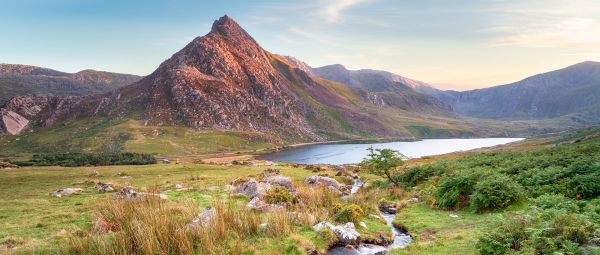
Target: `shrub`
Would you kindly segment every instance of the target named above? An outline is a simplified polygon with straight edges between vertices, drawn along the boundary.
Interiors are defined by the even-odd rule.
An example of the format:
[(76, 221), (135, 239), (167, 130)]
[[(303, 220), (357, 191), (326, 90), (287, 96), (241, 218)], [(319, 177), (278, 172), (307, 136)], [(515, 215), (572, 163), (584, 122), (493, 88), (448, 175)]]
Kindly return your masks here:
[(402, 159), (407, 157), (397, 151), (389, 149), (373, 149), (372, 147), (367, 150), (369, 151), (368, 158), (366, 158), (360, 163), (360, 167), (368, 170), (372, 174), (387, 178), (391, 182), (398, 185), (398, 181), (396, 175), (393, 171), (398, 167), (403, 165), (404, 163)]
[(447, 209), (460, 209), (466, 207), (468, 204), (469, 196), (473, 192), (473, 188), (477, 182), (477, 175), (470, 172), (463, 171), (442, 179), (435, 193), (436, 201), (437, 206)]
[(566, 198), (563, 194), (547, 194), (531, 200), (531, 205), (536, 207), (540, 209), (551, 209), (562, 210), (566, 212), (570, 212), (575, 213), (579, 211), (579, 208), (577, 204), (574, 200)]
[(503, 208), (517, 201), (523, 197), (523, 189), (521, 185), (517, 183), (507, 176), (502, 174), (493, 174), (486, 177), (475, 185), (473, 193), (470, 197), (470, 206), (477, 212), (481, 212)]
[(267, 191), (267, 192), (265, 196), (266, 201), (271, 204), (284, 203), (290, 203), (293, 201), (293, 197), (289, 191), (284, 187), (278, 186), (276, 186)]
[(336, 235), (332, 230), (327, 227), (323, 227), (317, 233), (320, 240), (323, 240), (328, 248), (333, 246), (337, 243), (338, 239)]
[(363, 209), (359, 206), (355, 204), (349, 204), (342, 207), (338, 210), (335, 212), (334, 219), (337, 222), (341, 223), (352, 222), (357, 223), (361, 220), (364, 215), (364, 213)]

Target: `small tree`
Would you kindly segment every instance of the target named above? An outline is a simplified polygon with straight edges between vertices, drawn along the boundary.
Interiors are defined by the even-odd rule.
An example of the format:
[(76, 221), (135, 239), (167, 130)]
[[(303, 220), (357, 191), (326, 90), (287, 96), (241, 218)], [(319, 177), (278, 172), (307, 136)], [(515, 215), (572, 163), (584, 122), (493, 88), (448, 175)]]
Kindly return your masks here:
[(395, 168), (403, 165), (403, 158), (407, 157), (397, 151), (390, 149), (375, 149), (371, 147), (367, 149), (369, 152), (368, 157), (363, 160), (360, 164), (361, 167), (367, 169), (371, 173), (382, 177), (386, 177), (388, 180), (398, 186), (398, 181), (393, 177), (392, 172)]

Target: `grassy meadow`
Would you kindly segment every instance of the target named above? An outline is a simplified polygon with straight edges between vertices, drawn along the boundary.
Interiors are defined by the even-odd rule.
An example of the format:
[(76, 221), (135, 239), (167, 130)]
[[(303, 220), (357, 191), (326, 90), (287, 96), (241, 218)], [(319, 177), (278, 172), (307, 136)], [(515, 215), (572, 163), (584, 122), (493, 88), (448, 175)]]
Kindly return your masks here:
[[(599, 216), (598, 182), (600, 146), (599, 129), (543, 137), (505, 146), (411, 160), (393, 175), (400, 181), (400, 187), (391, 187), (385, 179), (359, 169), (354, 169), (368, 185), (346, 201), (326, 190), (309, 188), (301, 182), (309, 175), (331, 176), (344, 183), (349, 181), (338, 171), (286, 164), (266, 166), (256, 159), (252, 164), (232, 165), (227, 162), (252, 158), (244, 155), (207, 160), (181, 156), (177, 163), (134, 166), (72, 167), (28, 167), (0, 170), (0, 253), (13, 254), (305, 254), (314, 252), (325, 253), (335, 242), (327, 231), (314, 231), (311, 226), (323, 220), (342, 223), (348, 221), (364, 222), (367, 228), (357, 227), (364, 241), (375, 243), (390, 238), (390, 230), (378, 216), (378, 205), (383, 202), (395, 204), (399, 210), (393, 223), (409, 231), (414, 240), (407, 248), (390, 250), (390, 254), (546, 254), (553, 251), (562, 254), (597, 254), (597, 243)], [(260, 178), (260, 173), (267, 168), (281, 169), (281, 175), (292, 177), (297, 196), (283, 212), (258, 212), (244, 207), (250, 199), (230, 193), (225, 185), (239, 177)], [(165, 194), (169, 199), (162, 201), (148, 200), (132, 202), (112, 199), (114, 192), (101, 193), (93, 186), (97, 182), (111, 183), (118, 187), (132, 186), (139, 191)], [(217, 221), (209, 228), (198, 231), (184, 231), (186, 225), (207, 206), (215, 207)], [(487, 185), (499, 185), (488, 180), (486, 176), (501, 179), (510, 176), (515, 193), (501, 192), (509, 189), (497, 187), (485, 194)], [(82, 188), (84, 192), (60, 198), (49, 195), (54, 190), (67, 187)], [(294, 219), (289, 218), (290, 212), (305, 216)], [(522, 228), (512, 226), (522, 217)], [(503, 199), (490, 202), (483, 198), (499, 197)], [(186, 188), (177, 191), (177, 183)], [(505, 243), (519, 243), (517, 247)], [(558, 208), (554, 205), (569, 205)]]

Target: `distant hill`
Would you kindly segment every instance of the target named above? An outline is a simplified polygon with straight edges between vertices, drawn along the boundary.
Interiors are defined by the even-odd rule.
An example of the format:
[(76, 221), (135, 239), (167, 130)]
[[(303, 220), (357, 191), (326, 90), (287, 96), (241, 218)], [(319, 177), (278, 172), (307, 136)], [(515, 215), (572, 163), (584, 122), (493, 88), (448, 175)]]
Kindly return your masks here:
[(120, 87), (131, 84), (143, 78), (139, 76), (91, 70), (86, 70), (75, 73), (66, 73), (46, 68), (26, 65), (6, 64), (0, 64), (0, 104), (17, 95), (29, 95), (46, 96), (50, 95), (61, 96), (79, 96), (100, 93), (105, 93)]
[(460, 92), (456, 91), (442, 91), (438, 90), (428, 94), (432, 95), (445, 102), (451, 104), (457, 114), (470, 117), (507, 120), (535, 120), (555, 118), (563, 116), (571, 117), (575, 121), (594, 123), (600, 123), (600, 62), (583, 62), (558, 70), (536, 75), (511, 84)]
[(442, 113), (451, 114), (453, 113), (450, 105), (422, 91), (436, 90), (428, 84), (385, 71), (371, 70), (367, 69), (359, 70), (348, 70), (342, 65), (338, 64), (325, 66), (316, 68), (312, 68), (301, 62), (299, 68), (304, 70), (309, 68), (311, 74), (322, 78), (339, 82), (347, 85), (351, 87), (366, 90), (373, 100), (379, 100), (380, 104), (393, 106), (404, 110), (421, 113)]

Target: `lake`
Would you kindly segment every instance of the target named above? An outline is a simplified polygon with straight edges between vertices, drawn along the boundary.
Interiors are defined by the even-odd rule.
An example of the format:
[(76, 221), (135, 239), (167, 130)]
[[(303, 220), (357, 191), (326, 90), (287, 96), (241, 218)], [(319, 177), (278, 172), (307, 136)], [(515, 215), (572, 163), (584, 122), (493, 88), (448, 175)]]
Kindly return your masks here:
[(406, 156), (412, 158), (450, 153), (500, 145), (522, 140), (525, 138), (477, 138), (473, 139), (424, 139), (419, 141), (403, 142), (374, 143), (368, 144), (319, 144), (302, 146), (284, 150), (274, 153), (261, 156), (262, 159), (274, 161), (307, 164), (355, 164), (360, 163), (367, 155), (369, 146), (379, 150), (385, 148), (397, 150)]

